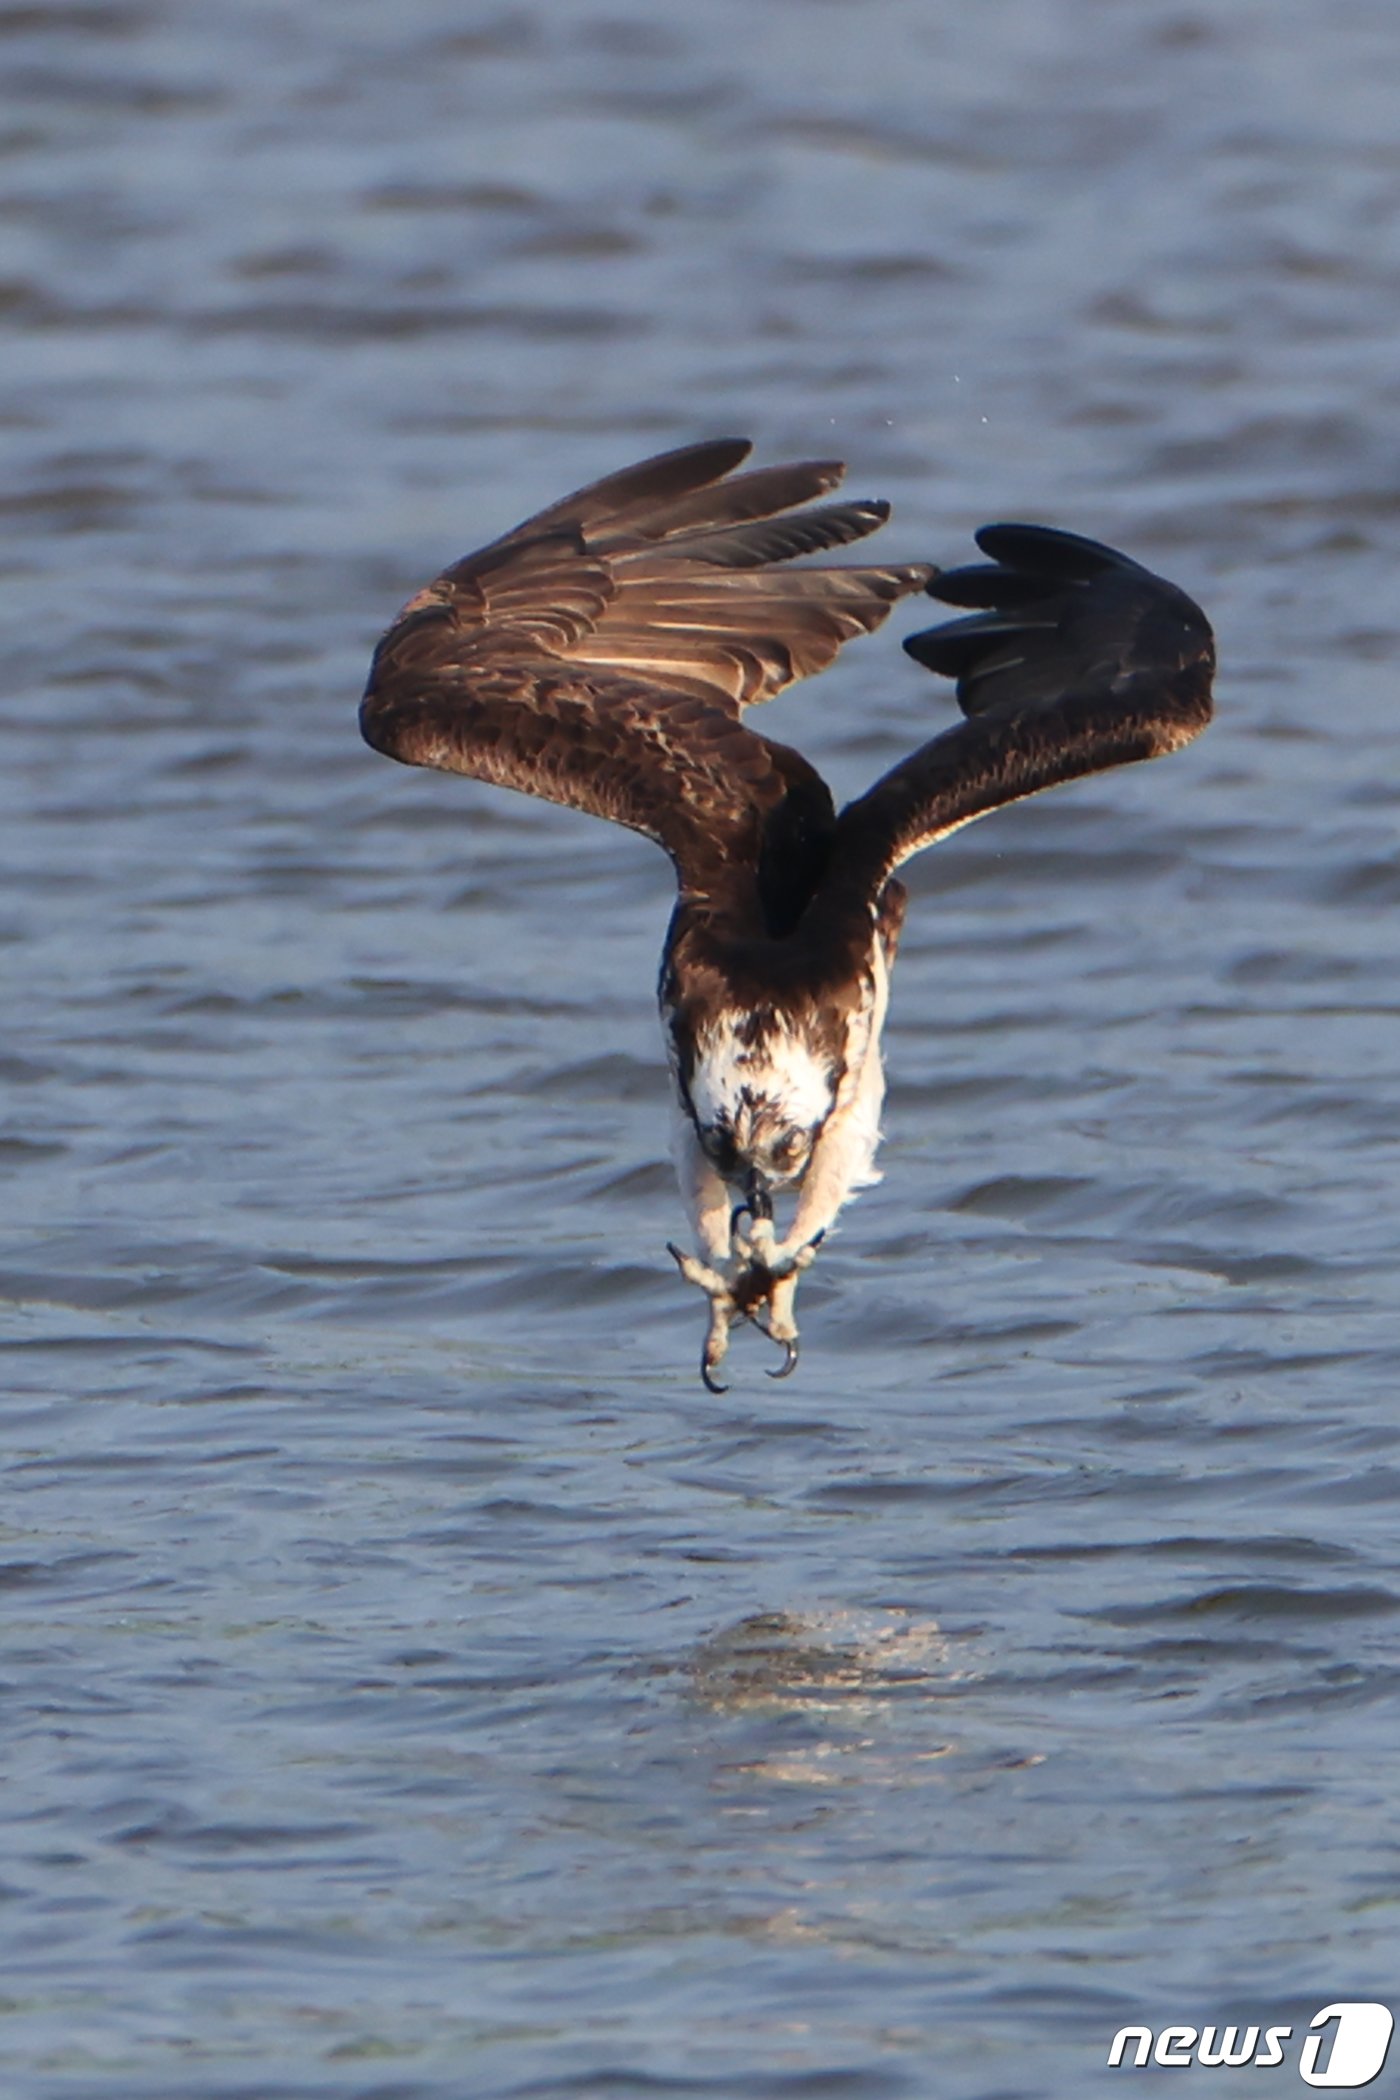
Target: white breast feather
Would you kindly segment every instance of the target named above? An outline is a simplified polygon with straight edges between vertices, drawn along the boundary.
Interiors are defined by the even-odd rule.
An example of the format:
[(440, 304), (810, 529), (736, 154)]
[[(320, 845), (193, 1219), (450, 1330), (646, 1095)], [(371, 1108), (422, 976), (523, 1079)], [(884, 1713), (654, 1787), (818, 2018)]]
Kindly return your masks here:
[[(697, 1043), (688, 1092), (695, 1120), (681, 1113), (675, 1126), (681, 1185), (701, 1245), (711, 1259), (721, 1259), (726, 1248), (728, 1193), (696, 1142), (696, 1131), (741, 1123), (746, 1107), (760, 1101), (778, 1108), (796, 1127), (820, 1129), (813, 1152), (797, 1190), (797, 1208), (785, 1245), (799, 1247), (829, 1228), (852, 1193), (881, 1179), (875, 1165), (885, 1087), (880, 1041), (888, 1003), (888, 968), (882, 947), (876, 942), (864, 998), (850, 1021), (842, 1074), (833, 1099), (827, 1063), (794, 1028), (779, 1026), (758, 1049), (740, 1039), (741, 1016), (722, 1016), (703, 1031)], [(668, 1054), (679, 1085), (679, 1048), (665, 1013)]]
[(857, 1189), (875, 1184), (881, 1177), (874, 1163), (880, 1139), (880, 1120), (885, 1088), (880, 1039), (888, 1003), (888, 972), (882, 951), (876, 947), (871, 995), (862, 1005), (857, 1026), (852, 1028), (852, 1052), (859, 1048), (859, 1063), (853, 1058), (842, 1087), (839, 1102), (820, 1135), (801, 1186), (797, 1211), (789, 1229), (788, 1246), (807, 1244), (816, 1234), (828, 1231), (844, 1204)]

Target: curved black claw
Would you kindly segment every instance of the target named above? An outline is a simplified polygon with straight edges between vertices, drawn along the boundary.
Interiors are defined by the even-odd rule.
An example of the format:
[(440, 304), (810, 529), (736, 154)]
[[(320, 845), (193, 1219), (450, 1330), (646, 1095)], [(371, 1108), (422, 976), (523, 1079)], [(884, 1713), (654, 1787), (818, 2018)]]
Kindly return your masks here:
[(782, 1366), (775, 1370), (769, 1370), (766, 1375), (773, 1379), (784, 1379), (791, 1375), (797, 1367), (799, 1359), (799, 1341), (795, 1338), (784, 1342), (785, 1360)]
[(718, 1382), (713, 1375), (711, 1367), (702, 1355), (701, 1370), (702, 1382), (708, 1391), (715, 1396), (726, 1394), (729, 1389), (728, 1385)]

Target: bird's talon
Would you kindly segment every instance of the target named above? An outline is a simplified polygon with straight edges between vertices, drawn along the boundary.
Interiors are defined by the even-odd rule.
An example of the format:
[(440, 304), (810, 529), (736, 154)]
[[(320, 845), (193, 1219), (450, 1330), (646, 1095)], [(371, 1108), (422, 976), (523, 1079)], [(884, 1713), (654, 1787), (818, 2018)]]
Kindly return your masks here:
[[(728, 1258), (717, 1265), (668, 1242), (668, 1249), (682, 1277), (704, 1292), (709, 1302), (709, 1325), (701, 1357), (701, 1377), (706, 1390), (718, 1396), (730, 1390), (717, 1374), (727, 1354), (731, 1331), (736, 1324), (754, 1324), (785, 1352), (780, 1366), (766, 1374), (777, 1379), (789, 1378), (799, 1365), (799, 1343), (793, 1316), (793, 1298), (800, 1276), (814, 1261), (821, 1234), (799, 1247), (779, 1246), (772, 1217), (761, 1215), (761, 1200), (736, 1206), (731, 1218), (731, 1249)], [(747, 1234), (739, 1228), (746, 1215), (753, 1222)]]
[(791, 1375), (796, 1368), (799, 1360), (799, 1343), (796, 1337), (783, 1341), (785, 1352), (785, 1360), (782, 1366), (775, 1370), (769, 1369), (766, 1375), (773, 1379), (784, 1379)]

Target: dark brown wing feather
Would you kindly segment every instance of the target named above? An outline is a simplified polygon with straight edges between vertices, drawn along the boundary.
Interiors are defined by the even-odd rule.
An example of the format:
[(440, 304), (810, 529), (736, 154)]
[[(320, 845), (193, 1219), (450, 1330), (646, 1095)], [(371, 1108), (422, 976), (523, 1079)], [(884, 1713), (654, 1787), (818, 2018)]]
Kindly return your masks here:
[(786, 797), (798, 757), (750, 732), (719, 708), (690, 694), (666, 694), (624, 676), (594, 676), (542, 661), (502, 662), (465, 676), (427, 661), (416, 673), (408, 664), (394, 671), (398, 687), (366, 723), (367, 740), (404, 762), (463, 774), (619, 822), (650, 837), (669, 852), (686, 891), (695, 897), (730, 895), (735, 872), (757, 866), (764, 822)]
[(750, 450), (743, 440), (720, 440), (657, 456), (569, 496), (445, 572), (407, 603), (377, 649), (360, 717), (365, 739), (394, 758), (485, 779), (612, 819), (650, 835), (670, 852), (688, 891), (712, 889), (738, 861), (753, 871), (765, 821), (793, 790), (821, 799), (826, 793), (803, 760), (743, 727), (741, 709), (828, 665), (845, 641), (878, 626), (895, 600), (927, 584), (930, 566), (781, 569), (770, 566), (865, 537), (886, 519), (887, 504), (849, 501), (796, 510), (835, 487), (844, 471), (836, 462), (808, 462), (726, 478)]
[(928, 585), (930, 596), (981, 611), (906, 639), (904, 646), (921, 664), (954, 679), (966, 721), (925, 744), (843, 811), (838, 822), (836, 863), (870, 895), (908, 857), (980, 814), (1071, 779), (1176, 750), (1199, 734), (1211, 719), (1215, 642), (1204, 612), (1175, 586), (1098, 542), (1034, 525), (994, 525), (977, 533), (977, 543), (994, 562), (944, 573)]

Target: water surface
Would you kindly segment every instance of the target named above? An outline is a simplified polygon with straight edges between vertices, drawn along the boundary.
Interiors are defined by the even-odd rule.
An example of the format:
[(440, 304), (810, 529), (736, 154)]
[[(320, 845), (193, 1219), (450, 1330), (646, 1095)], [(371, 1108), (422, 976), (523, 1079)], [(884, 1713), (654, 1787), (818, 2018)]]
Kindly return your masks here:
[[(968, 10), (875, 0), (273, 6), (59, 1), (0, 7), (6, 398), (1, 1282), (6, 1394), (4, 2082), (26, 2100), (510, 2100), (692, 2094), (723, 2100), (1033, 2100), (1132, 2084), (1102, 2066), (1124, 2023), (1306, 2022), (1326, 2002), (1396, 1994), (1398, 918), (1398, 22), (1389, 0), (1006, 0)], [(400, 599), (441, 565), (572, 485), (664, 444), (749, 430), (767, 458), (833, 452), (896, 506), (889, 555), (957, 561), (983, 518), (1028, 514), (1120, 541), (1204, 599), (1221, 636), (1220, 722), (1185, 755), (1005, 813), (920, 861), (890, 1024), (886, 1171), (807, 1279), (800, 1377), (775, 1387), (750, 1336), (722, 1400), (695, 1378), (701, 1319), (662, 1251), (678, 1227), (651, 982), (670, 897), (661, 856), (609, 827), (374, 759), (353, 728), (369, 647)], [(947, 718), (946, 701), (885, 633), (769, 712), (849, 794)]]

